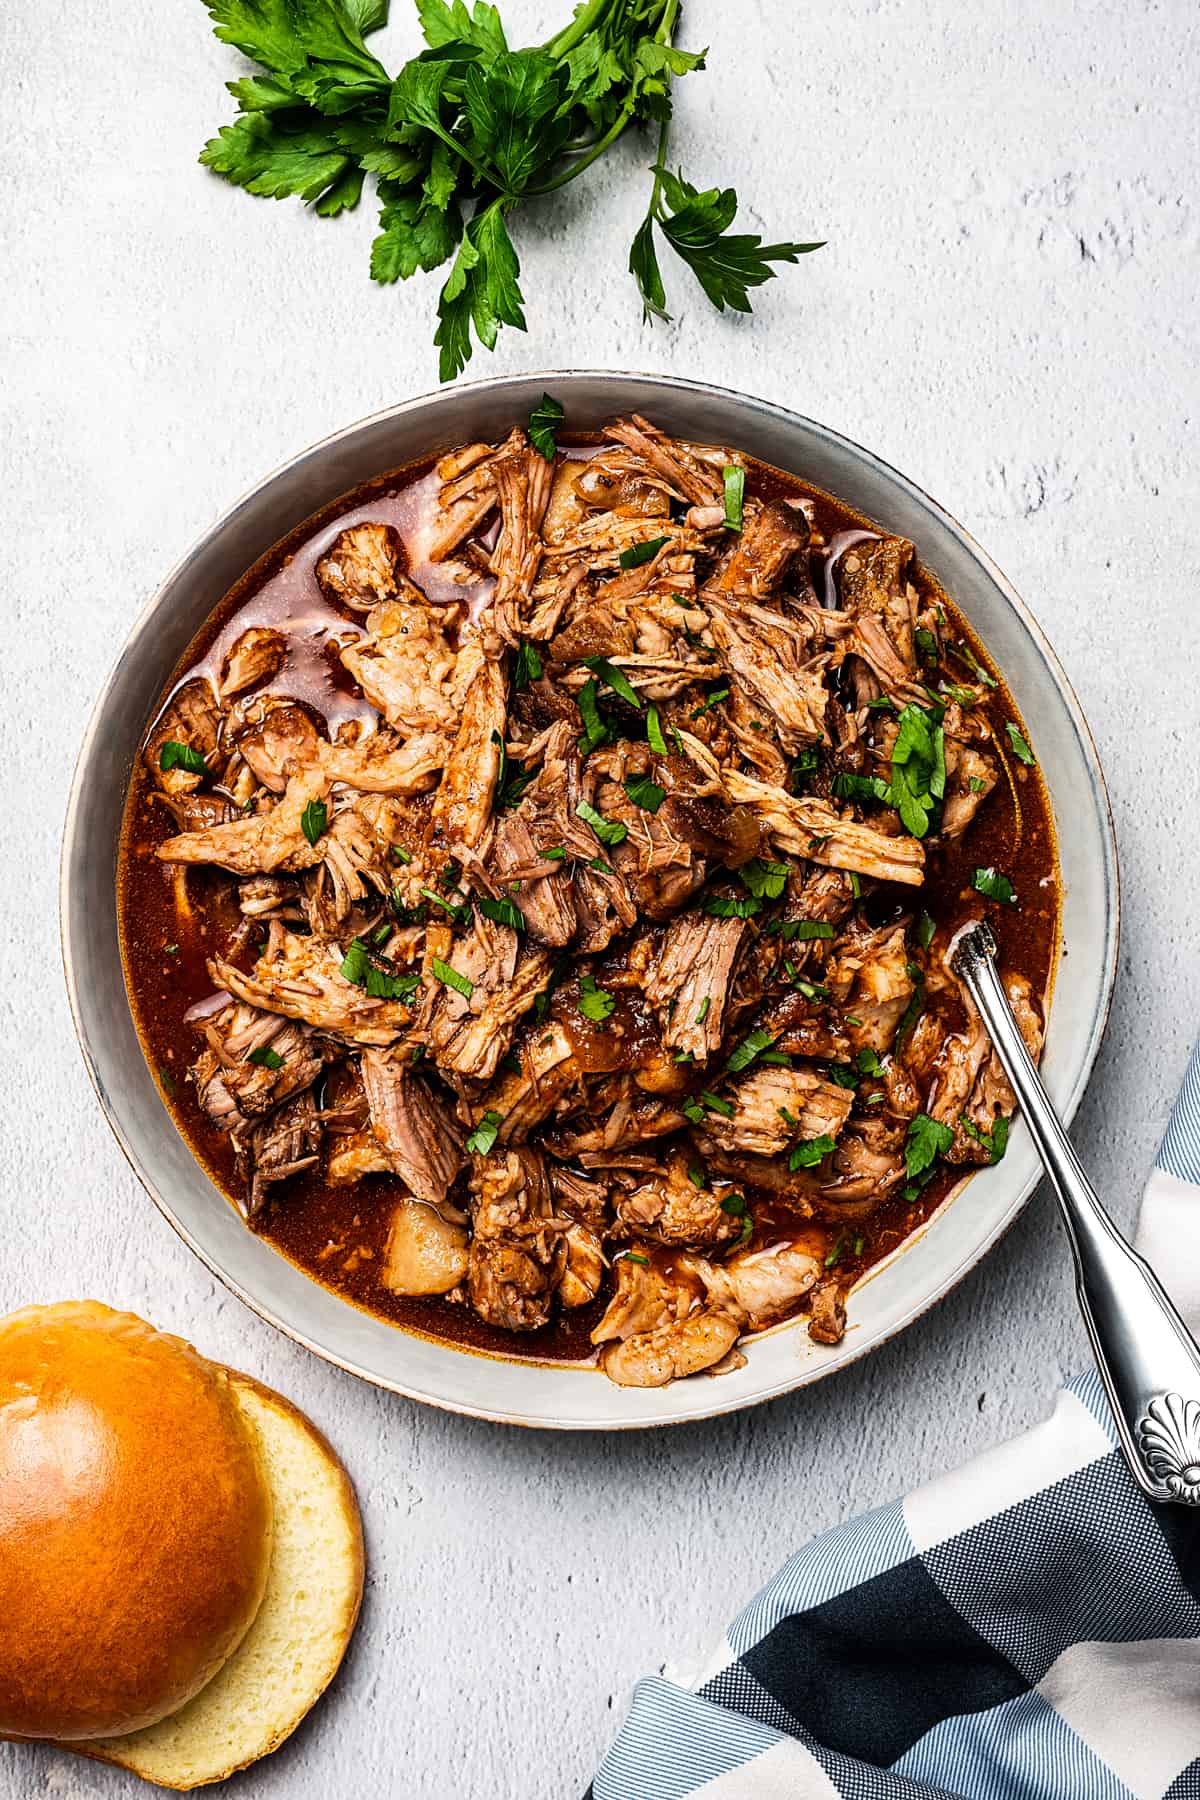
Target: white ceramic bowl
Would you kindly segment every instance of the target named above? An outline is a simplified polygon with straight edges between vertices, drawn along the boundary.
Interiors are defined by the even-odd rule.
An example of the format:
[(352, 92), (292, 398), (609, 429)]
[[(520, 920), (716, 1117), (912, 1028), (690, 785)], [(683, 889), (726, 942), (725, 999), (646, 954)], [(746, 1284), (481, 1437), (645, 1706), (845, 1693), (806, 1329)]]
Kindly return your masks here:
[(902, 1329), (957, 1283), (1009, 1225), (1035, 1185), (1039, 1170), (1028, 1134), (1018, 1125), (1002, 1164), (980, 1172), (850, 1297), (847, 1335), (836, 1348), (813, 1345), (802, 1321), (780, 1326), (749, 1343), (745, 1368), (714, 1381), (694, 1379), (657, 1390), (620, 1389), (596, 1371), (512, 1361), (460, 1350), (392, 1327), (324, 1289), (249, 1230), (196, 1162), (163, 1106), (130, 1017), (118, 948), (115, 896), (116, 850), (126, 787), (146, 721), (166, 678), (216, 600), (261, 555), (315, 510), (373, 476), (464, 441), (501, 438), (548, 390), (564, 403), (569, 426), (582, 429), (636, 409), (679, 436), (731, 444), (809, 480), (916, 544), (923, 563), (940, 579), (1001, 667), (1032, 734), (1051, 797), (1058, 831), (1064, 889), (1063, 940), (1070, 954), (1059, 966), (1042, 1067), (1051, 1095), (1068, 1120), (1079, 1101), (1098, 1049), (1115, 972), (1118, 934), (1117, 862), (1106, 792), (1093, 741), (1062, 669), (1030, 613), (995, 566), (945, 511), (879, 459), (822, 426), (771, 404), (685, 380), (624, 374), (553, 372), (459, 386), (401, 404), (336, 434), (272, 474), (230, 510), (180, 562), (142, 613), (98, 701), (80, 755), (66, 822), (61, 881), (62, 934), (67, 981), (80, 1044), (108, 1120), (143, 1185), (195, 1253), (255, 1311), (317, 1353), (368, 1380), (432, 1404), (497, 1420), (565, 1429), (630, 1428), (666, 1423), (737, 1409), (822, 1378)]

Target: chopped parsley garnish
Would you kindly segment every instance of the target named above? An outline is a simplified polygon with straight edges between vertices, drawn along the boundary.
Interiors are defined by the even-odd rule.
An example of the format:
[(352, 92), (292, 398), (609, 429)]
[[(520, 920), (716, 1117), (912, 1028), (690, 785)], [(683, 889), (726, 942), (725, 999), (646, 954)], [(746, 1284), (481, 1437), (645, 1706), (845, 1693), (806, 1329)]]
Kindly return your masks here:
[(1002, 1116), (997, 1118), (990, 1132), (985, 1132), (975, 1125), (964, 1113), (959, 1121), (965, 1131), (989, 1152), (989, 1160), (992, 1165), (1001, 1160), (1005, 1152), (1008, 1139), (1010, 1123), (1009, 1118)]
[(692, 719), (697, 719), (713, 707), (729, 698), (731, 689), (726, 685), (717, 689), (708, 695), (705, 699), (690, 715)]
[(812, 1139), (806, 1140), (796, 1145), (789, 1154), (788, 1163), (789, 1170), (793, 1172), (818, 1166), (824, 1157), (832, 1153), (836, 1147), (834, 1140), (831, 1136), (823, 1134)]
[(249, 1052), (246, 1061), (274, 1071), (283, 1067), (286, 1059), (268, 1046), (260, 1046)]
[(1013, 752), (1025, 766), (1034, 766), (1035, 760), (1032, 750), (1020, 729), (1014, 722), (1008, 722), (1005, 727)]
[(711, 996), (706, 995), (703, 999), (695, 1017), (694, 1023), (698, 1025), (703, 1024), (707, 1017), (711, 1006)]
[(518, 690), (523, 690), (542, 677), (543, 665), (539, 652), (533, 644), (527, 641), (522, 641), (518, 649), (514, 667), (514, 687)]
[(651, 813), (657, 813), (665, 797), (665, 790), (648, 776), (640, 775), (626, 778), (623, 785), (629, 798), (636, 806)]
[(391, 856), (394, 861), (403, 865), (410, 865), (413, 860), (411, 853), (402, 846), (393, 844), (390, 851)]
[(734, 1116), (735, 1109), (733, 1104), (708, 1090), (702, 1090), (699, 1098), (708, 1109), (716, 1112), (727, 1119)]
[(580, 980), (579, 986), (580, 994), (578, 1009), (585, 1018), (596, 1024), (602, 1024), (612, 1015), (616, 1005), (615, 995), (597, 985), (593, 976), (586, 974)]
[(901, 712), (898, 732), (892, 751), (892, 778), (887, 793), (888, 801), (898, 812), (902, 822), (911, 835), (921, 839), (928, 832), (932, 813), (944, 797), (946, 778), (944, 735), (940, 708), (923, 709), (910, 702)]
[(1000, 903), (1011, 905), (1016, 905), (1016, 892), (1008, 878), (993, 867), (987, 868), (976, 868), (972, 877), (972, 887), (981, 894)]
[(938, 1157), (945, 1154), (953, 1145), (954, 1134), (952, 1129), (924, 1113), (920, 1113), (909, 1123), (905, 1147), (906, 1170), (910, 1180), (921, 1175), (933, 1166)]
[(827, 1070), (827, 1077), (837, 1086), (851, 1089), (856, 1087), (858, 1082), (858, 1076), (854, 1068), (847, 1064), (829, 1064)]
[(157, 1071), (161, 1086), (169, 1098), (175, 1098), (177, 1091), (177, 1082), (169, 1069), (164, 1065), (159, 1065)]
[(707, 1186), (707, 1173), (703, 1166), (698, 1164), (690, 1164), (687, 1169), (687, 1177), (697, 1189), (704, 1190)]
[(953, 646), (953, 652), (989, 689), (997, 689), (998, 682), (983, 666), (968, 643), (964, 640)]
[(935, 662), (939, 660), (940, 652), (938, 642), (934, 634), (926, 628), (917, 628), (914, 634), (914, 640), (918, 652), (923, 659), (930, 662)]
[(554, 460), (557, 450), (555, 434), (564, 417), (563, 405), (544, 392), (541, 402), (531, 412), (528, 425), (528, 436), (535, 449), (550, 463)]
[(496, 1143), (499, 1131), (504, 1121), (504, 1114), (488, 1109), (465, 1140), (465, 1148), (469, 1153), (482, 1156), (488, 1155)]
[(707, 895), (703, 903), (703, 911), (710, 916), (725, 918), (749, 918), (761, 911), (763, 902), (752, 895), (733, 897), (721, 895)]
[(866, 703), (866, 710), (873, 711), (897, 711), (898, 709), (894, 700), (889, 695), (882, 695)]
[(179, 768), (189, 772), (203, 775), (209, 773), (208, 765), (204, 756), (190, 745), (177, 740), (167, 739), (160, 749), (159, 766), (163, 773)]
[(933, 940), (936, 930), (935, 922), (927, 912), (922, 912), (918, 919), (916, 933), (918, 943), (923, 950), (928, 950)]
[(480, 913), (494, 923), (506, 926), (516, 931), (523, 931), (525, 922), (522, 913), (513, 900), (506, 896), (497, 900), (481, 895), (476, 895), (475, 904)]
[(736, 1218), (741, 1218), (746, 1214), (747, 1204), (744, 1195), (735, 1192), (727, 1195), (720, 1200), (720, 1209), (729, 1216)]
[(834, 775), (831, 785), (834, 797), (862, 801), (874, 801), (886, 804), (890, 802), (890, 789), (888, 783), (878, 776), (871, 777), (849, 772), (840, 772)]
[(629, 570), (643, 565), (653, 560), (665, 544), (670, 540), (665, 536), (660, 536), (655, 538), (638, 542), (621, 552), (618, 559), (621, 570)]
[(725, 1074), (736, 1074), (742, 1072), (752, 1064), (762, 1051), (769, 1049), (774, 1040), (774, 1034), (762, 1029), (756, 1029), (741, 1040), (731, 1053), (726, 1064)]
[(829, 999), (830, 993), (828, 986), (822, 984), (811, 982), (792, 973), (789, 978), (793, 987), (799, 991), (804, 997), (811, 1001), (824, 1001)]
[(940, 683), (939, 694), (955, 702), (967, 710), (977, 705), (980, 697), (977, 690), (971, 687), (950, 682), (944, 679)]
[(745, 482), (745, 470), (741, 466), (724, 466), (722, 472), (724, 503), (724, 516), (723, 523), (726, 529), (741, 532), (743, 525)]
[(364, 939), (357, 937), (352, 940), (345, 953), (339, 972), (345, 980), (361, 988), (372, 998), (405, 1000), (412, 996), (420, 984), (420, 976), (416, 974), (398, 975), (391, 964), (372, 949)]
[(754, 858), (739, 867), (736, 871), (738, 878), (751, 894), (760, 899), (776, 899), (784, 893), (790, 871), (789, 864), (769, 862), (759, 858)]
[(857, 872), (850, 872), (849, 879), (852, 895), (856, 900), (861, 898), (862, 892), (861, 880)]
[(643, 704), (624, 672), (607, 658), (600, 656), (585, 658), (585, 666), (591, 669), (615, 694), (640, 711)]
[(893, 1054), (898, 1054), (924, 1009), (925, 999), (925, 982), (924, 973), (916, 963), (907, 963), (906, 972), (914, 984), (913, 994), (898, 1026), (893, 1044)]
[(632, 1251), (619, 1252), (616, 1260), (621, 1260), (636, 1264), (644, 1267), (648, 1266), (648, 1259), (645, 1255)]
[(608, 820), (587, 801), (581, 799), (576, 806), (575, 814), (592, 829), (598, 839), (607, 846), (615, 846), (624, 841), (628, 834), (628, 825), (623, 821)]
[(663, 733), (659, 714), (655, 706), (649, 706), (647, 710), (647, 737), (650, 747), (655, 754), (663, 756), (668, 755), (668, 748)]
[(328, 828), (328, 813), (325, 801), (313, 799), (307, 802), (301, 816), (301, 829), (309, 844), (315, 847)]
[(824, 1260), (824, 1266), (827, 1270), (833, 1268), (841, 1259), (848, 1235), (848, 1230), (844, 1226), (839, 1232)]
[(590, 676), (575, 699), (584, 724), (584, 734), (578, 746), (585, 756), (606, 743), (613, 742), (617, 734), (614, 726), (600, 710), (598, 704), (598, 687), (594, 676)]
[(424, 886), (419, 890), (422, 896), (445, 912), (454, 923), (464, 923), (470, 912), (470, 903), (453, 903), (432, 889)]
[(790, 1053), (782, 1051), (768, 1050), (762, 1052), (759, 1059), (761, 1063), (777, 1066), (790, 1067), (792, 1063), (792, 1057)]
[(474, 983), (469, 977), (455, 969), (440, 958), (434, 957), (431, 964), (432, 973), (436, 979), (469, 1000), (474, 990)]
[(565, 859), (566, 855), (565, 847), (561, 845), (556, 845), (537, 852), (542, 859), (556, 861)]
[(878, 1078), (883, 1077), (885, 1071), (875, 1050), (870, 1048), (863, 1048), (858, 1053), (855, 1060), (856, 1066), (860, 1073), (869, 1076)]
[(977, 794), (985, 792), (986, 784), (981, 778), (974, 776), (968, 777), (968, 786), (970, 791)]

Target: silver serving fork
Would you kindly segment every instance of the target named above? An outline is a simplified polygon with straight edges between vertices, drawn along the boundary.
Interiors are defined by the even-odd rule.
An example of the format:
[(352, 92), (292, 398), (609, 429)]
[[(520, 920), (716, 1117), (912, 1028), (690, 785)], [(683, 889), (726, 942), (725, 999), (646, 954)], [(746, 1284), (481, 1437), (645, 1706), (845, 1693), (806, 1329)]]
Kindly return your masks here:
[(1079, 1161), (1027, 1050), (996, 969), (996, 942), (989, 926), (981, 921), (962, 930), (950, 948), (950, 964), (970, 992), (1013, 1089), (1061, 1209), (1075, 1261), (1077, 1295), (1129, 1468), (1139, 1488), (1150, 1500), (1200, 1506), (1200, 1350), (1149, 1264), (1131, 1248), (1103, 1207)]

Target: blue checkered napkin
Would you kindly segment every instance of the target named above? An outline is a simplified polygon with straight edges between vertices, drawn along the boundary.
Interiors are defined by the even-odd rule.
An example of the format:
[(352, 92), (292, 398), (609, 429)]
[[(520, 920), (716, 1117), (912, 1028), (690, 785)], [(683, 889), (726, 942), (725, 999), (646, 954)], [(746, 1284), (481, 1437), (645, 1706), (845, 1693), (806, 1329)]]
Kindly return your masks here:
[[(594, 1800), (1090, 1800), (1200, 1800), (1200, 1521), (1184, 1509), (1149, 1505), (1127, 1475), (1100, 1382), (1093, 1373), (1068, 1384), (1047, 1423), (894, 1503), (821, 1537), (797, 1553), (733, 1623), (707, 1674), (692, 1692), (659, 1678), (639, 1683), (628, 1719), (594, 1780)], [(1194, 1327), (1200, 1323), (1200, 1255), (1190, 1271), (1180, 1247), (1197, 1242), (1200, 1200), (1200, 1047), (1193, 1057), (1143, 1202), (1138, 1245), (1170, 1275), (1174, 1297)]]

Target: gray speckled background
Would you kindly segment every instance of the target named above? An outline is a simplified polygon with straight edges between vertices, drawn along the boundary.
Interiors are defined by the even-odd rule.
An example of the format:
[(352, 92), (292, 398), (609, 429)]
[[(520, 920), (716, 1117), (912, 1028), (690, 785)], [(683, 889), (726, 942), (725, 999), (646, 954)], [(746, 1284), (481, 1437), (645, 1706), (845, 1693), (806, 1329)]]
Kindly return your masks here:
[[(188, 543), (258, 475), (333, 427), (432, 384), (432, 281), (375, 291), (365, 277), (370, 217), (327, 222), (235, 192), (195, 167), (197, 148), (230, 110), (221, 86), (238, 60), (211, 38), (200, 0), (10, 0), (0, 11), (4, 422), (0, 487), (6, 594), (0, 1148), (4, 1195), (0, 1307), (85, 1293), (140, 1311), (288, 1392), (328, 1430), (359, 1482), (372, 1557), (364, 1621), (338, 1687), (285, 1750), (239, 1782), (256, 1797), (570, 1795), (582, 1786), (639, 1673), (694, 1657), (794, 1544), (1036, 1419), (1084, 1352), (1060, 1233), (1043, 1194), (984, 1265), (909, 1334), (830, 1383), (744, 1415), (659, 1434), (570, 1440), (448, 1418), (372, 1391), (278, 1338), (208, 1277), (137, 1188), (100, 1116), (71, 1037), (55, 928), (57, 844), (75, 746), (92, 699), (139, 605)], [(754, 322), (714, 316), (675, 279), (676, 325), (645, 332), (623, 265), (650, 152), (632, 143), (519, 228), (531, 335), (508, 334), (472, 374), (574, 363), (689, 373), (780, 399), (873, 447), (941, 499), (993, 553), (1041, 618), (1080, 694), (1111, 783), (1123, 867), (1124, 935), (1116, 1008), (1076, 1135), (1102, 1188), (1128, 1223), (1200, 1014), (1195, 925), (1200, 768), (1196, 756), (1200, 310), (1196, 306), (1200, 25), (1186, 1), (842, 0), (819, 10), (779, 0), (690, 0), (684, 42), (711, 44), (710, 71), (683, 84), (673, 153), (697, 180), (735, 180), (755, 228), (830, 243), (763, 293)], [(133, 1797), (137, 1782), (46, 1750), (0, 1746), (0, 1790), (13, 1796)], [(504, 0), (515, 38), (533, 39), (569, 7)], [(408, 0), (394, 0), (384, 59), (396, 64), (416, 37)]]

